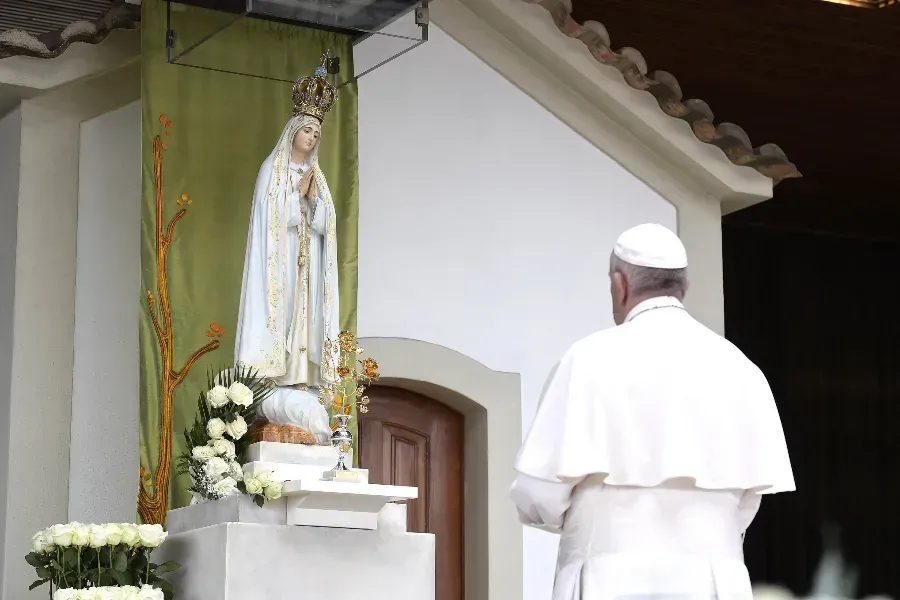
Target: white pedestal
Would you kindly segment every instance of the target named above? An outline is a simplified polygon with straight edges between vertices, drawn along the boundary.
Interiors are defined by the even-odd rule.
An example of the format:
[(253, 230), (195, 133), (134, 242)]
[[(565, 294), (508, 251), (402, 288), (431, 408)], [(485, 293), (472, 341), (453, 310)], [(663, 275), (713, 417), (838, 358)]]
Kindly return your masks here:
[(304, 480), (286, 481), (283, 493), (287, 499), (286, 512), (287, 525), (298, 525), (360, 529), (376, 529), (378, 525), (378, 514), (390, 502), (410, 500), (418, 497), (418, 488), (412, 487), (328, 481), (310, 479)]
[[(337, 465), (337, 455), (331, 446), (311, 446), (273, 442), (258, 442), (249, 446), (247, 453), (247, 463), (243, 465), (244, 474), (251, 475), (262, 472), (270, 474), (273, 479), (281, 481), (321, 479), (324, 473)], [(363, 469), (354, 469), (358, 478), (358, 483), (368, 483), (368, 471)], [(353, 457), (352, 451), (347, 455), (346, 464), (352, 464)]]
[(183, 568), (166, 576), (175, 585), (175, 595), (180, 600), (325, 600), (335, 597), (362, 595), (368, 600), (435, 600), (435, 541), (433, 535), (398, 532), (385, 528), (373, 531), (238, 523), (227, 523), (170, 535), (166, 541), (152, 556), (155, 563), (176, 559)]
[[(337, 463), (337, 455), (335, 451), (330, 445), (324, 446), (311, 446), (299, 444), (289, 444), (277, 442), (258, 442), (248, 446), (246, 458), (250, 463), (254, 461), (276, 463), (302, 464), (330, 468)], [(347, 463), (352, 465), (352, 450), (348, 455)]]

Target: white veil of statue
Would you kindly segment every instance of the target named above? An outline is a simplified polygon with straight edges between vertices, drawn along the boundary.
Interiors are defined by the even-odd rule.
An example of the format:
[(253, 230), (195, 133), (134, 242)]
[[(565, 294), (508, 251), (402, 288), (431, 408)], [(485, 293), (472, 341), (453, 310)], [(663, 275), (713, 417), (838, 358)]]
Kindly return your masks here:
[[(287, 121), (275, 148), (260, 167), (253, 196), (235, 345), (235, 362), (256, 369), (260, 376), (270, 378), (279, 388), (261, 407), (263, 416), (279, 425), (292, 425), (311, 431), (323, 443), (329, 431), (327, 411), (318, 404), (317, 394), (305, 388), (318, 386), (322, 380), (333, 381), (336, 356), (326, 357), (322, 354), (331, 350), (325, 340), (336, 340), (339, 332), (337, 241), (336, 217), (330, 190), (318, 162), (319, 138), (302, 166), (291, 163), (291, 148), (297, 132), (309, 125), (321, 125), (316, 117), (300, 114)], [(307, 198), (301, 200), (299, 186), (303, 174), (312, 169), (312, 180)]]
[[(335, 209), (328, 185), (318, 163), (319, 138), (303, 166), (291, 164), (292, 143), (298, 131), (312, 123), (320, 125), (320, 119), (300, 113), (287, 122), (274, 149), (261, 166), (254, 191), (244, 268), (235, 350), (235, 362), (258, 370), (260, 376), (271, 378), (278, 386), (318, 385), (321, 379), (333, 382), (335, 374), (328, 369), (336, 363), (322, 356), (328, 349), (325, 339), (337, 340), (339, 331), (338, 271)], [(308, 204), (313, 216), (308, 224), (298, 208), (299, 193), (293, 186), (306, 169), (313, 169), (313, 184), (308, 195)]]

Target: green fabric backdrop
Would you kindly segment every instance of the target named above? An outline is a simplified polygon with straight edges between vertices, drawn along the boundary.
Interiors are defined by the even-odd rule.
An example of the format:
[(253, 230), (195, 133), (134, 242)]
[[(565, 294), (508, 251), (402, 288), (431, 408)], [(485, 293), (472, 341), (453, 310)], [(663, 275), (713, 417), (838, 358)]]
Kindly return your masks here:
[[(168, 494), (162, 494), (162, 478), (154, 481), (161, 452), (161, 435), (164, 356), (150, 316), (146, 292), (151, 291), (158, 305), (163, 304), (158, 292), (157, 230), (154, 138), (159, 137), (162, 160), (163, 235), (178, 210), (187, 209), (175, 227), (166, 262), (172, 338), (172, 375), (176, 374), (195, 352), (215, 340), (220, 346), (199, 357), (175, 390), (172, 409), (172, 459), (183, 451), (183, 430), (194, 420), (197, 395), (206, 388), (207, 371), (231, 364), (247, 233), (255, 179), (262, 161), (272, 150), (291, 111), (291, 84), (165, 63), (166, 5), (162, 0), (144, 0), (142, 22), (142, 305), (140, 323), (141, 369), (140, 451), (142, 474), (139, 513), (143, 520), (158, 521), (165, 508), (160, 496), (166, 496), (169, 509), (183, 506), (189, 501), (188, 482), (171, 467)], [(247, 18), (238, 21), (186, 57), (189, 62), (235, 71), (289, 79), (311, 74), (326, 49), (341, 57), (342, 74), (352, 73), (352, 48), (348, 38), (336, 34)], [(341, 329), (356, 331), (358, 182), (357, 157), (357, 90), (354, 84), (341, 89), (338, 102), (324, 122), (320, 162), (331, 188), (337, 212)], [(179, 46), (189, 45), (232, 17), (180, 5), (172, 20)]]

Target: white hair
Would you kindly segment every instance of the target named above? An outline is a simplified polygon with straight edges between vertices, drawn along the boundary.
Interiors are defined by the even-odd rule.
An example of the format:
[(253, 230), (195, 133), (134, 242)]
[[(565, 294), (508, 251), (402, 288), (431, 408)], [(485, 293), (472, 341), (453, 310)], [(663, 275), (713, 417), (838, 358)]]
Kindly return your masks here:
[(624, 261), (612, 253), (610, 263), (612, 273), (618, 272), (622, 274), (627, 283), (629, 293), (636, 296), (652, 295), (650, 296), (669, 295), (683, 298), (688, 288), (687, 269), (665, 269), (637, 266)]

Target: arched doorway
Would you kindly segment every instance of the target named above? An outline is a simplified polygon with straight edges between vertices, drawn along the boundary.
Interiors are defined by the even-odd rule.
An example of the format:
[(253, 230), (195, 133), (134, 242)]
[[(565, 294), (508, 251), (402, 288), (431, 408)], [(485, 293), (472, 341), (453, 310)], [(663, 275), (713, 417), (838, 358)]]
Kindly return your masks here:
[(368, 390), (370, 411), (359, 415), (359, 459), (361, 467), (369, 469), (369, 480), (374, 483), (415, 486), (419, 488), (419, 498), (408, 504), (408, 530), (412, 532), (431, 533), (436, 536), (436, 600), (464, 600), (463, 439), (464, 416), (436, 400), (414, 392), (386, 386), (374, 386)]

